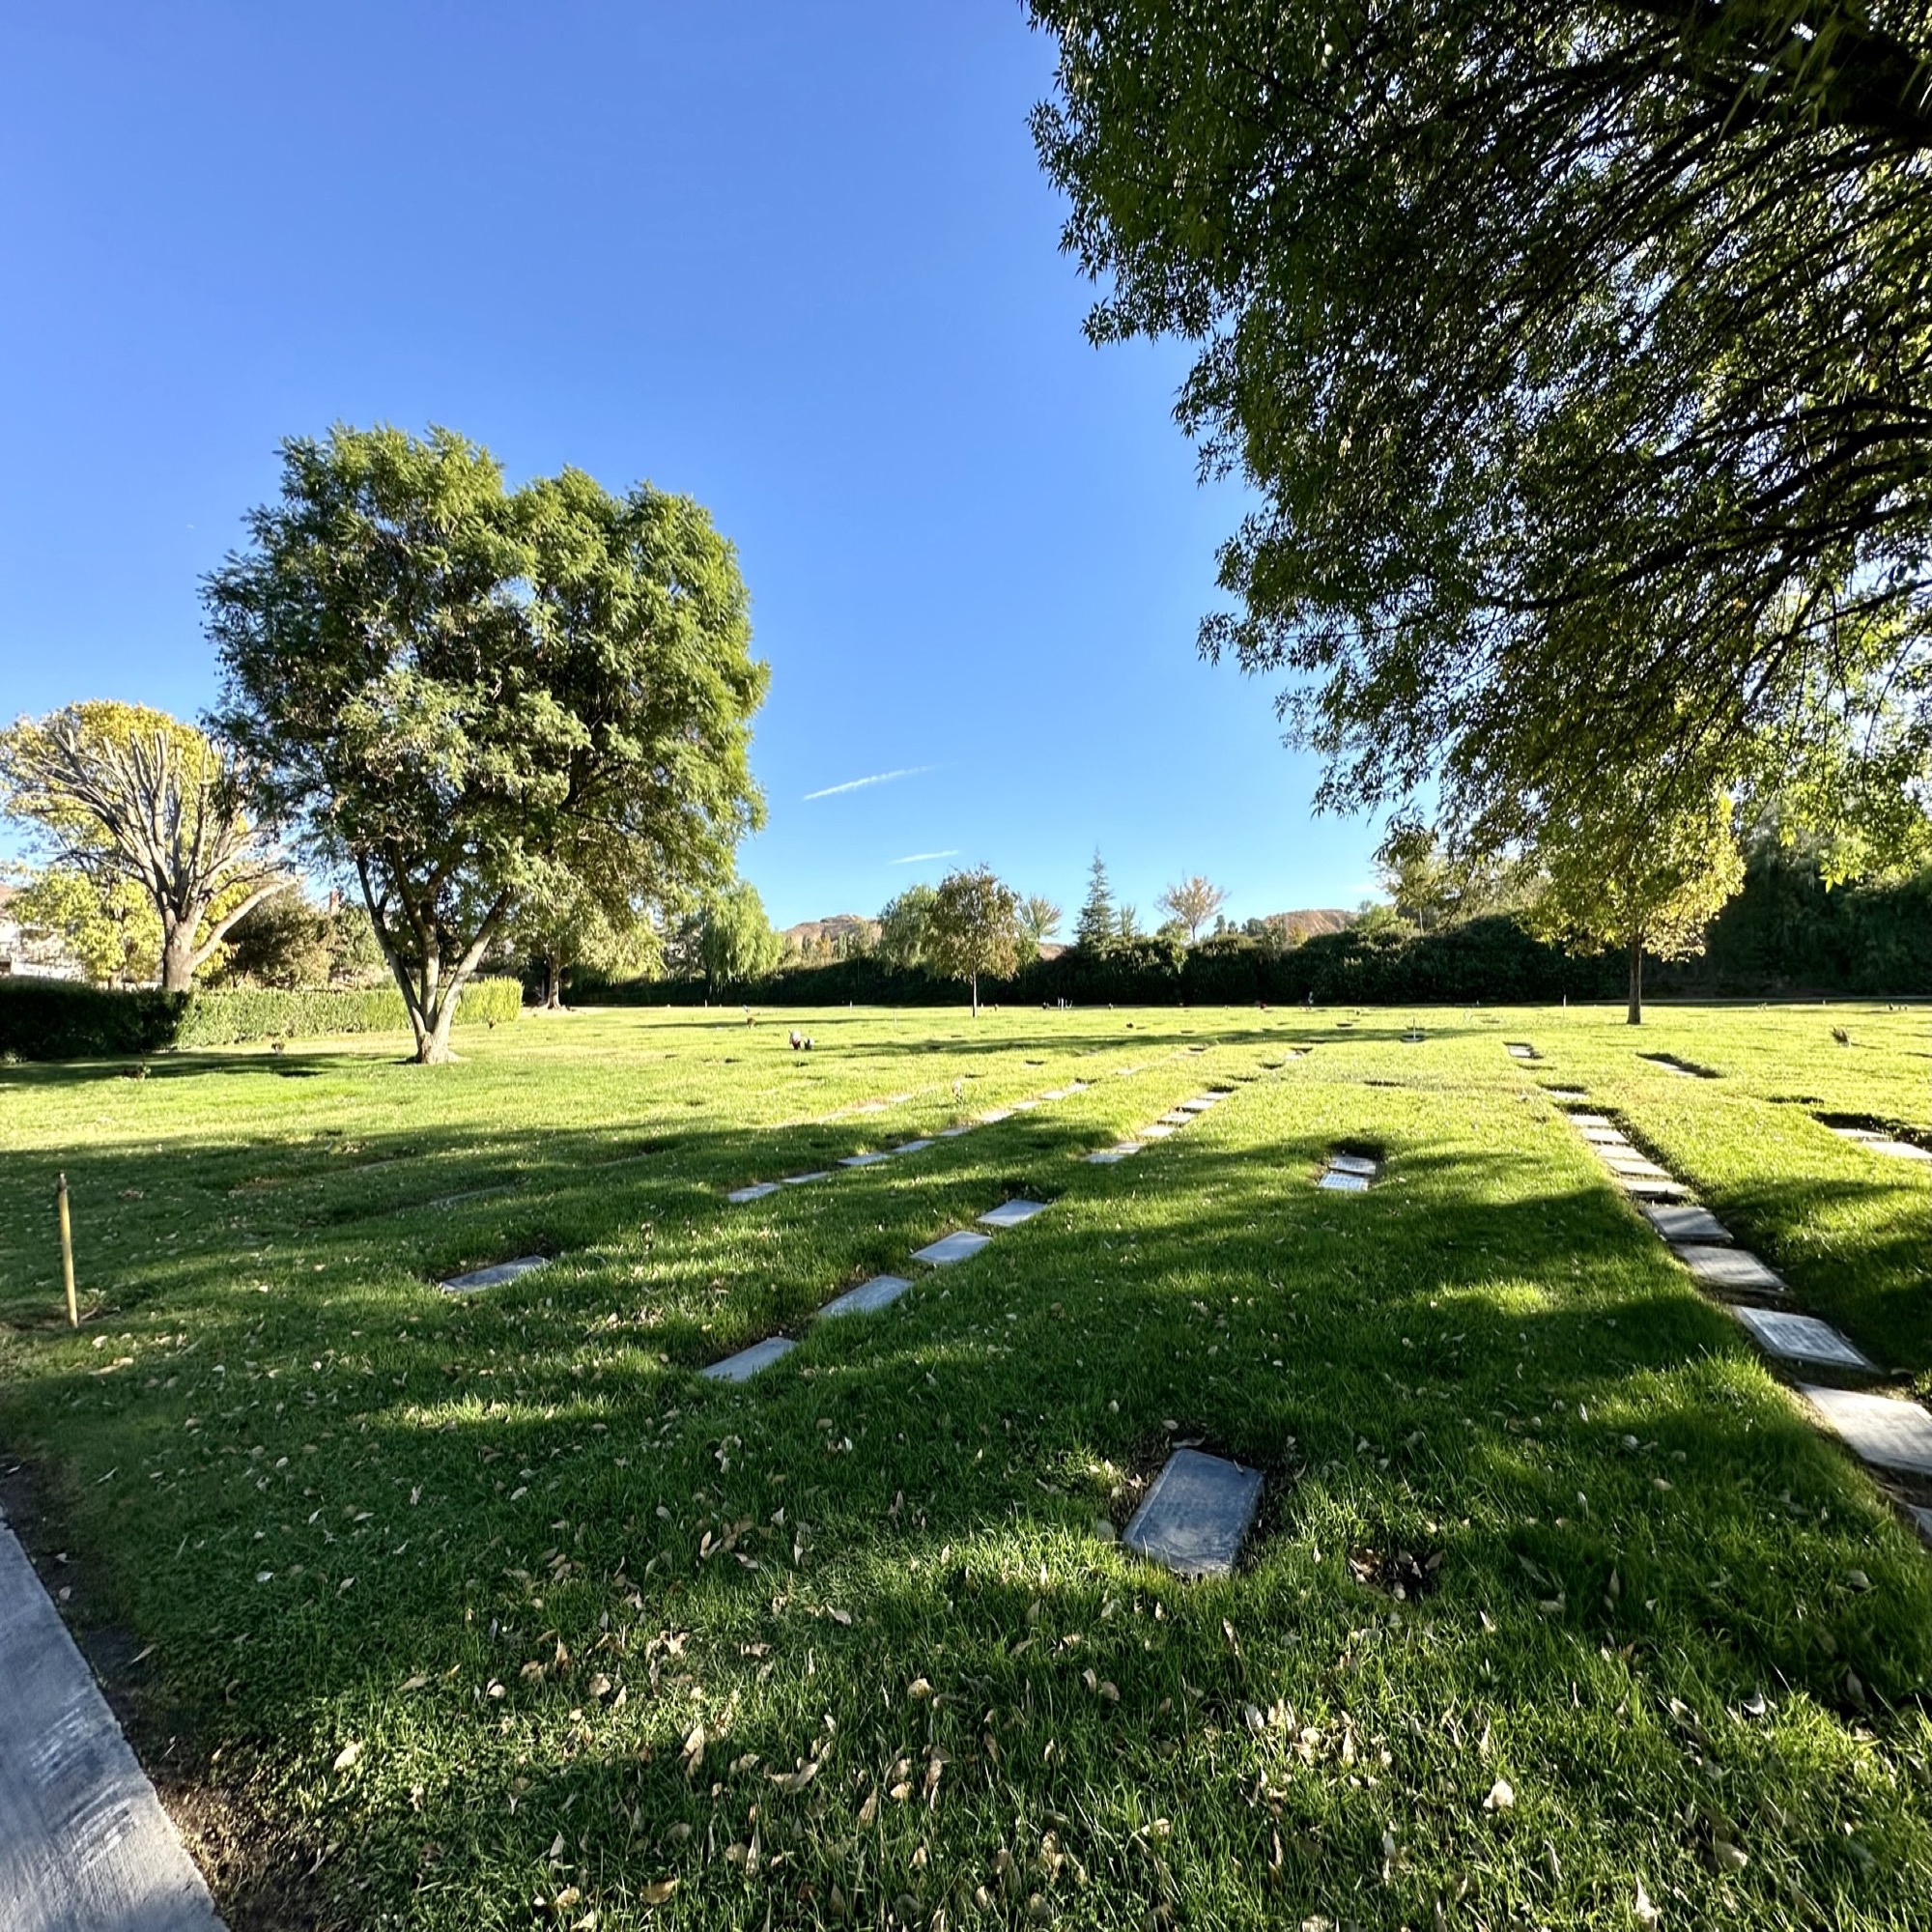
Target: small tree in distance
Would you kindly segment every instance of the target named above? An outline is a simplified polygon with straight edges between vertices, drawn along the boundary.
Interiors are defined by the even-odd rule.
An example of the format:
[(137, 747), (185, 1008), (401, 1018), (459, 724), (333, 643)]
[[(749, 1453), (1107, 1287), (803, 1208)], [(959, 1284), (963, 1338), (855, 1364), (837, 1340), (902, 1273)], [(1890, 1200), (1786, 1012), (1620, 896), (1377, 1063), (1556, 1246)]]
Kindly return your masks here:
[(1023, 937), (1032, 944), (1035, 956), (1038, 956), (1044, 942), (1052, 938), (1061, 928), (1064, 917), (1061, 906), (1049, 898), (1037, 894), (1026, 897), (1020, 904), (1019, 921)]
[(973, 1016), (979, 1015), (978, 979), (982, 973), (997, 977), (1010, 976), (1019, 966), (1022, 940), (1018, 895), (987, 867), (950, 874), (936, 890), (928, 923), (927, 943), (932, 965), (942, 976), (969, 980)]
[(715, 997), (732, 987), (764, 978), (776, 968), (782, 953), (782, 938), (772, 928), (759, 894), (750, 882), (740, 880), (714, 896), (706, 905), (702, 918), (700, 946), (707, 981)]
[(1200, 928), (1221, 911), (1229, 897), (1228, 893), (1202, 875), (1192, 875), (1167, 887), (1156, 899), (1156, 907), (1167, 912), (1186, 928), (1189, 945), (1196, 943)]
[(935, 897), (934, 888), (918, 882), (894, 898), (881, 910), (877, 952), (883, 962), (895, 970), (909, 972), (926, 963), (929, 920)]
[(1118, 938), (1117, 917), (1104, 862), (1096, 848), (1091, 867), (1088, 892), (1076, 923), (1075, 943), (1082, 951), (1102, 952)]
[(1545, 890), (1532, 910), (1532, 923), (1545, 936), (1592, 951), (1621, 948), (1629, 961), (1628, 1024), (1642, 1024), (1642, 953), (1672, 960), (1703, 952), (1707, 926), (1743, 883), (1744, 865), (1732, 828), (1730, 800), (1720, 791), (1685, 808), (1651, 807), (1650, 787), (1634, 780), (1607, 777), (1588, 800), (1552, 820), (1536, 852), (1546, 875)]

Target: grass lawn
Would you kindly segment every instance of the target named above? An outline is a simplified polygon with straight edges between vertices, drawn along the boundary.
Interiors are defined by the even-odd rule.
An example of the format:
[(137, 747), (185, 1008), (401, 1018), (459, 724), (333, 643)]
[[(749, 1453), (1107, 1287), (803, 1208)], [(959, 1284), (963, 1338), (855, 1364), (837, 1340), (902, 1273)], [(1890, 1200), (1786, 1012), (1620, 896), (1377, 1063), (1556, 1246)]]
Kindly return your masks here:
[[(461, 1065), (412, 1068), (390, 1040), (171, 1056), (135, 1081), (111, 1065), (0, 1070), (0, 1483), (238, 1926), (1918, 1926), (1932, 1920), (1932, 1558), (1636, 1216), (1542, 1090), (1577, 1083), (1892, 1375), (1932, 1388), (1927, 1170), (1835, 1138), (1819, 1115), (1932, 1129), (1922, 1012), (1656, 1009), (1640, 1034), (1605, 1009), (1338, 1014), (1221, 1009), (1055, 1012), (582, 1013), (458, 1037)], [(1233, 1578), (1183, 1585), (1110, 1542), (1174, 1444), (1196, 1440), (1266, 1472), (1262, 1517)], [(964, 1264), (927, 1274), (910, 1250), (1018, 1193), (1053, 1204)], [(87, 1320), (74, 1337), (60, 1319), (51, 1184), (67, 1169)], [(1119, 1166), (1082, 1157), (1213, 1084), (1231, 1097)], [(833, 1163), (1079, 1082), (1084, 1089), (870, 1169)], [(809, 1325), (831, 1294), (884, 1269), (917, 1277), (885, 1313)], [(802, 1346), (742, 1388), (699, 1379), (696, 1368), (778, 1330)], [(441, 1274), (531, 1252), (549, 1266), (461, 1301), (437, 1292)], [(1312, 1184), (1336, 1148), (1386, 1157), (1366, 1196)], [(833, 1177), (736, 1207), (727, 1189), (829, 1166)], [(1671, 1053), (1720, 1077), (1676, 1074), (1638, 1054)]]

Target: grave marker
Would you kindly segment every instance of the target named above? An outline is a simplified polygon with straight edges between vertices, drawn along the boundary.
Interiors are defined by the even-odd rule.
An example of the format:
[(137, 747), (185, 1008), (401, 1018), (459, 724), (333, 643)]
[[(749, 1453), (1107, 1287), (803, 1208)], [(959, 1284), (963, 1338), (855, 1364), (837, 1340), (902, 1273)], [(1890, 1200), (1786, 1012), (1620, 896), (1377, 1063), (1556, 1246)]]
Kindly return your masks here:
[(1640, 1211), (1667, 1242), (1721, 1245), (1732, 1245), (1735, 1237), (1706, 1208), (1690, 1204), (1652, 1203), (1641, 1207)]
[(873, 1151), (843, 1157), (838, 1162), (839, 1167), (860, 1168), (881, 1163), (891, 1157), (887, 1151)]
[(1370, 1157), (1342, 1152), (1331, 1154), (1328, 1158), (1328, 1167), (1340, 1173), (1373, 1178), (1378, 1172), (1378, 1163)]
[(980, 1224), (997, 1229), (1005, 1229), (1018, 1226), (1044, 1211), (1047, 1204), (1020, 1198), (1006, 1201), (1000, 1206), (976, 1217)]
[(699, 1373), (705, 1378), (741, 1384), (793, 1350), (797, 1343), (783, 1336), (774, 1336), (754, 1344), (721, 1361), (703, 1368)]
[(788, 1186), (795, 1186), (822, 1180), (831, 1177), (831, 1170), (819, 1170), (781, 1178), (781, 1184)]
[(909, 1280), (890, 1274), (882, 1274), (840, 1293), (826, 1304), (819, 1312), (821, 1319), (836, 1319), (855, 1314), (875, 1312), (892, 1304), (910, 1288)]
[(1822, 1414), (1829, 1425), (1861, 1459), (1873, 1466), (1932, 1478), (1932, 1417), (1912, 1402), (1802, 1383), (1798, 1389)]
[(889, 1151), (893, 1156), (908, 1155), (922, 1151), (933, 1145), (933, 1140), (929, 1137), (914, 1139), (896, 1146)]
[(549, 1258), (540, 1256), (526, 1256), (445, 1279), (439, 1284), (444, 1293), (466, 1294), (498, 1285), (548, 1264)]
[(915, 1252), (913, 1258), (936, 1266), (950, 1265), (969, 1258), (991, 1243), (992, 1236), (970, 1230), (954, 1231)]
[(727, 1201), (734, 1204), (742, 1204), (764, 1198), (779, 1191), (779, 1182), (762, 1182), (745, 1186), (729, 1192), (726, 1197)]
[(1672, 1243), (1672, 1251), (1697, 1280), (1711, 1287), (1771, 1294), (1787, 1294), (1789, 1286), (1758, 1257), (1741, 1248), (1691, 1243)]
[(1364, 1176), (1330, 1169), (1323, 1172), (1316, 1184), (1322, 1190), (1350, 1193), (1366, 1193), (1370, 1187), (1370, 1179)]
[(1844, 1337), (1829, 1324), (1809, 1316), (1782, 1310), (1738, 1307), (1731, 1311), (1763, 1349), (1787, 1360), (1872, 1373), (1874, 1366)]
[(1193, 1449), (1179, 1449), (1171, 1456), (1129, 1523), (1122, 1540), (1126, 1547), (1189, 1579), (1230, 1575), (1258, 1507), (1264, 1481), (1259, 1471)]

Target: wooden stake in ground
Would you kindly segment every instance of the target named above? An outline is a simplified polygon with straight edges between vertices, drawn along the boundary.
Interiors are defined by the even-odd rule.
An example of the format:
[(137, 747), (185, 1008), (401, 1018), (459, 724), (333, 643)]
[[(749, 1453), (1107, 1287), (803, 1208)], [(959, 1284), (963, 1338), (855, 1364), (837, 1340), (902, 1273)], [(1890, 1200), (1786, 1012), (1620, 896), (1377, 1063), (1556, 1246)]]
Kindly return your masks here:
[(60, 1172), (57, 1181), (57, 1209), (67, 1309), (71, 1326), (77, 1329), (78, 1320), (73, 1264), (68, 1185), (65, 1173)]

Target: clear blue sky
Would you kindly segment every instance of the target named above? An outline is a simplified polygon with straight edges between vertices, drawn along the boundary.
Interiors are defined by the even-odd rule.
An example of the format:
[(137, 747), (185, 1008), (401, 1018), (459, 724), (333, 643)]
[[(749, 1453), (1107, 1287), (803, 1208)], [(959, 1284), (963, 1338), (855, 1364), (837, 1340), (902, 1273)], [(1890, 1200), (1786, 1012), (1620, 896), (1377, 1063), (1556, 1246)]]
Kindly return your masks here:
[(1169, 409), (1187, 355), (1176, 345), (1094, 351), (1080, 332), (1091, 291), (1056, 246), (1062, 210), (1035, 165), (1024, 116), (1048, 86), (1048, 49), (1012, 4), (457, 5), (406, 0), (288, 8), (237, 3), (11, 8), (0, 31), (0, 714), (113, 695), (194, 715), (215, 696), (196, 587), (275, 484), (277, 439), (347, 423), (446, 424), (490, 446), (515, 478), (575, 463), (614, 488), (639, 477), (699, 497), (739, 549), (772, 688), (753, 752), (771, 819), (741, 859), (778, 922), (877, 907), (907, 883), (978, 860), (1074, 909), (1094, 846), (1148, 923), (1163, 882), (1198, 870), (1231, 888), (1235, 915), (1358, 902), (1370, 889), (1372, 827), (1311, 817), (1312, 763), (1281, 749), (1266, 689), (1195, 659), (1194, 624), (1214, 600), (1213, 552), (1240, 498), (1202, 487)]

